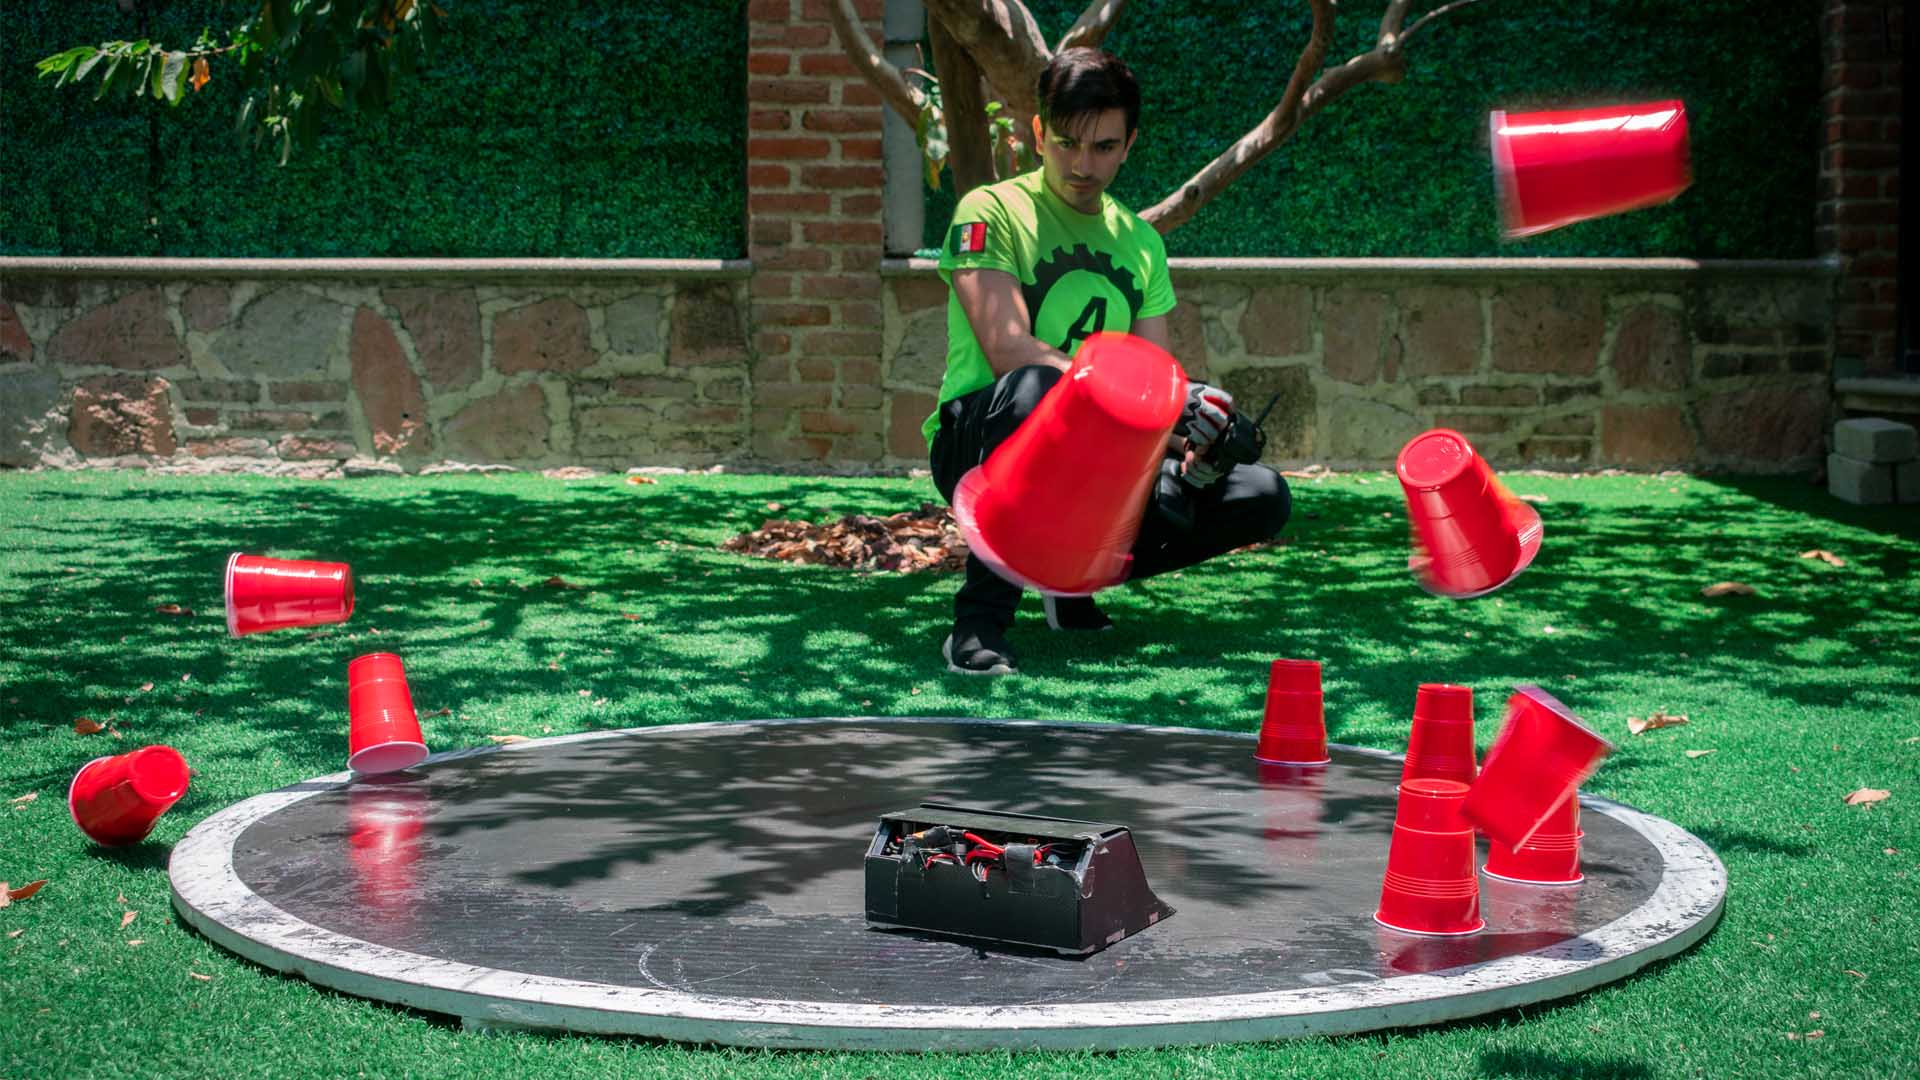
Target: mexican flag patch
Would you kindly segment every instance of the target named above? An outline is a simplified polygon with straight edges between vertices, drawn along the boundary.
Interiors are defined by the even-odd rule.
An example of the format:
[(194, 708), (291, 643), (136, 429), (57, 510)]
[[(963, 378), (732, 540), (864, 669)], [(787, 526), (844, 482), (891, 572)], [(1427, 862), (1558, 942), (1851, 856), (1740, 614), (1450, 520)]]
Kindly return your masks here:
[(978, 253), (983, 252), (985, 248), (987, 226), (983, 221), (974, 223), (960, 224), (953, 227), (949, 245), (952, 253), (956, 255)]

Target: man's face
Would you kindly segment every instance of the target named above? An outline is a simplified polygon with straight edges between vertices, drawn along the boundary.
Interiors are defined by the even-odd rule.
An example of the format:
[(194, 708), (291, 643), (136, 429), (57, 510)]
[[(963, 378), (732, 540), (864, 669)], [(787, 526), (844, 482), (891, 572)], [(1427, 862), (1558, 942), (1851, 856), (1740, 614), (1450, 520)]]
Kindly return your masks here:
[(1127, 135), (1124, 110), (1112, 107), (1090, 117), (1079, 118), (1078, 126), (1073, 131), (1060, 131), (1050, 126), (1044, 127), (1037, 116), (1033, 121), (1036, 140), (1043, 163), (1044, 181), (1059, 198), (1082, 212), (1093, 213), (1099, 209), (1100, 197), (1126, 159), (1137, 131), (1131, 136)]

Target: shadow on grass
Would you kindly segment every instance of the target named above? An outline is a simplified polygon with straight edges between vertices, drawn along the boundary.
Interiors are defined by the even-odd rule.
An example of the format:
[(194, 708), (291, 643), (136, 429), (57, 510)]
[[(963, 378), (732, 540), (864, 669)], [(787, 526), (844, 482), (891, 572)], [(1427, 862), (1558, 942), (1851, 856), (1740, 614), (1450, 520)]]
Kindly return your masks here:
[(1643, 1064), (1624, 1058), (1524, 1050), (1488, 1050), (1479, 1055), (1479, 1074), (1488, 1077), (1540, 1078), (1545, 1077), (1576, 1077), (1585, 1080), (1641, 1080), (1654, 1074)]
[[(969, 712), (1009, 716), (1005, 687), (947, 676), (938, 659), (955, 577), (853, 573), (740, 557), (716, 549), (721, 540), (770, 516), (808, 516), (907, 509), (927, 497), (924, 483), (723, 477), (650, 485), (563, 486), (535, 478), (367, 481), (352, 484), (156, 486), (114, 492), (45, 484), (13, 497), (32, 524), (33, 554), (0, 589), (16, 614), (0, 626), (0, 647), (22, 671), (6, 688), (10, 713), (67, 723), (157, 670), (189, 677), (166, 698), (178, 708), (137, 731), (158, 739), (193, 723), (245, 723), (254, 753), (333, 754), (344, 724), (342, 667), (354, 654), (402, 652), (421, 711), (515, 700), (568, 700), (585, 684), (612, 701), (587, 726), (627, 727), (687, 718), (731, 719), (852, 712), (854, 703), (934, 679)], [(1886, 590), (1905, 580), (1920, 547), (1901, 515), (1869, 508), (1837, 509), (1793, 481), (1728, 481), (1675, 511), (1615, 498), (1609, 506), (1564, 499), (1541, 505), (1549, 540), (1538, 564), (1496, 596), (1465, 603), (1427, 596), (1408, 581), (1406, 527), (1397, 492), (1300, 484), (1285, 543), (1108, 593), (1120, 629), (1094, 637), (1037, 633), (1032, 599), (1015, 637), (1026, 658), (1013, 716), (1091, 716), (1128, 722), (1247, 729), (1258, 723), (1266, 660), (1282, 654), (1320, 658), (1333, 694), (1410, 706), (1413, 685), (1438, 679), (1475, 685), (1573, 679), (1586, 701), (1620, 690), (1649, 671), (1682, 669), (1703, 682), (1766, 678), (1776, 698), (1809, 706), (1872, 705), (1883, 692), (1864, 682), (1825, 678), (1795, 655), (1812, 641), (1858, 656), (1920, 633), (1920, 614), (1887, 603)], [(227, 639), (220, 612), (220, 573), (231, 550), (351, 561), (362, 605), (345, 627)], [(1199, 711), (1135, 676), (1185, 673), (1189, 683), (1239, 685), (1238, 707)], [(1780, 553), (1800, 545), (1833, 547), (1844, 541), (1853, 558), (1849, 573)], [(1702, 584), (1751, 579), (1761, 595), (1703, 600)], [(196, 608), (192, 620), (153, 615), (167, 601)], [(1437, 669), (1431, 645), (1457, 653)], [(542, 587), (554, 575), (585, 589)], [(1344, 719), (1329, 708), (1336, 740)]]

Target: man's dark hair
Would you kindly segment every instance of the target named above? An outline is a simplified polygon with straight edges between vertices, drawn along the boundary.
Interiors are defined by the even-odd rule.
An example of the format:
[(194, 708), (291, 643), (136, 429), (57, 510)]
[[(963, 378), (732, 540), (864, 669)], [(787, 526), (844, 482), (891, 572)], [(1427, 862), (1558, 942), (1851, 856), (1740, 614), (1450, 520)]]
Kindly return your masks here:
[(1040, 74), (1037, 85), (1038, 111), (1043, 124), (1055, 131), (1070, 133), (1103, 110), (1117, 108), (1124, 110), (1126, 135), (1131, 136), (1138, 126), (1141, 94), (1135, 76), (1119, 58), (1101, 49), (1079, 46), (1059, 52)]

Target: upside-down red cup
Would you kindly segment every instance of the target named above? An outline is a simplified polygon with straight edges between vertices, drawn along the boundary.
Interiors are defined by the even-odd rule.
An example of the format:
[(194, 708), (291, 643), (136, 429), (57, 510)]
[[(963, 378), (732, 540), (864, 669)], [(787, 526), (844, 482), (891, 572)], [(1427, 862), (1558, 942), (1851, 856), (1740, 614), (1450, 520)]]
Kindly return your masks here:
[(164, 745), (153, 745), (119, 755), (97, 758), (79, 769), (69, 786), (69, 810), (74, 821), (90, 839), (107, 847), (136, 843), (148, 835), (161, 815), (184, 795), (190, 783), (190, 769), (179, 751)]
[(1531, 564), (1541, 546), (1542, 526), (1538, 512), (1529, 504), (1511, 495), (1464, 436), (1450, 429), (1433, 429), (1411, 439), (1399, 453), (1395, 467), (1404, 493), (1417, 550), (1408, 563), (1427, 591), (1457, 599), (1487, 594), (1505, 585)]
[(360, 774), (376, 774), (409, 768), (428, 756), (400, 657), (389, 653), (366, 654), (351, 661), (348, 667), (349, 767)]
[(1514, 850), (1528, 842), (1533, 835), (1597, 768), (1614, 746), (1580, 721), (1565, 705), (1537, 686), (1519, 686), (1508, 701), (1506, 721), (1487, 754), (1462, 812), (1495, 843)]
[(1634, 105), (1521, 113), (1496, 110), (1490, 114), (1492, 156), (1505, 236), (1512, 238), (1528, 236), (1587, 219), (1655, 205), (1672, 200), (1691, 183), (1687, 122), (1684, 103), (1676, 100)]
[(343, 622), (351, 615), (355, 603), (351, 568), (345, 563), (274, 559), (237, 552), (230, 555), (225, 574), (225, 603), (229, 633), (235, 637), (258, 632)]
[(1474, 933), (1486, 925), (1479, 912), (1478, 882), (1474, 865), (1475, 846), (1473, 829), (1460, 812), (1469, 786), (1453, 780), (1413, 779), (1399, 785), (1397, 810), (1379, 907), (1373, 918), (1383, 926), (1410, 933), (1448, 936)]
[(1528, 839), (1517, 848), (1509, 848), (1497, 842), (1491, 843), (1483, 870), (1490, 876), (1516, 883), (1542, 885), (1572, 885), (1584, 880), (1580, 860), (1580, 841), (1584, 834), (1580, 826), (1580, 809), (1576, 793), (1563, 799)]
[(953, 512), (972, 552), (1005, 580), (1055, 596), (1084, 596), (1123, 581), (1131, 565), (1131, 550), (1172, 429), (1185, 400), (1186, 376), (1174, 358), (1154, 344), (1126, 334), (1105, 332), (1091, 335), (1076, 352), (1071, 367), (1011, 435), (981, 464), (964, 475), (954, 491)]
[(1329, 763), (1320, 665), (1317, 661), (1285, 658), (1272, 661), (1261, 729), (1255, 751), (1256, 760), (1266, 764), (1300, 766), (1315, 766)]
[(1419, 778), (1449, 779), (1471, 784), (1477, 772), (1474, 732), (1472, 691), (1469, 687), (1450, 684), (1429, 683), (1418, 686), (1401, 781)]

